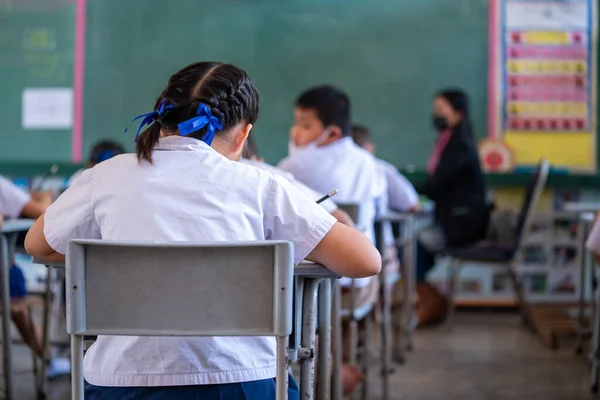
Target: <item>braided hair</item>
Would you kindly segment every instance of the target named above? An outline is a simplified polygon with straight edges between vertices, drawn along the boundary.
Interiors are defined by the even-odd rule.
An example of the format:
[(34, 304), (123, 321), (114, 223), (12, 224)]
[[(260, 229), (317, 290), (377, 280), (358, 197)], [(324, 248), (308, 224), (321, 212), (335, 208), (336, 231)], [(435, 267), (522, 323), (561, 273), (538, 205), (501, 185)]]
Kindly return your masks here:
[[(154, 123), (139, 136), (136, 146), (136, 153), (139, 160), (146, 160), (151, 163), (153, 150), (160, 138), (161, 130), (169, 135), (178, 133), (178, 124), (194, 117), (201, 102), (209, 107), (213, 116), (219, 119), (223, 127), (216, 135), (226, 135), (232, 128), (241, 123), (254, 124), (258, 118), (259, 106), (259, 95), (257, 90), (247, 73), (234, 65), (215, 62), (198, 62), (188, 66), (171, 76), (166, 87), (156, 101), (155, 108), (156, 110), (164, 100), (168, 107), (156, 122)], [(206, 126), (186, 136), (201, 139), (206, 132)]]

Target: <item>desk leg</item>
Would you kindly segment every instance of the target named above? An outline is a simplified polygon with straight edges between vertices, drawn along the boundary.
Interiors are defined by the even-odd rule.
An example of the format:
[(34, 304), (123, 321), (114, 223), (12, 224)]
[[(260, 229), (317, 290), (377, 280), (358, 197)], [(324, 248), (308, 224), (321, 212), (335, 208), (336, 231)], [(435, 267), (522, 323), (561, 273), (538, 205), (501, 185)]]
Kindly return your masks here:
[[(382, 315), (381, 338), (381, 349), (382, 371), (382, 399), (387, 400), (389, 397), (389, 375), (392, 371), (391, 366), (390, 350), (391, 338), (391, 293), (387, 283), (387, 275), (385, 270), (386, 266), (384, 265), (379, 275), (382, 282), (380, 287), (382, 288), (381, 292), (382, 298)], [(364, 351), (368, 351), (368, 343), (364, 343), (365, 348)]]
[(405, 235), (407, 239), (407, 257), (405, 275), (406, 285), (406, 301), (403, 305), (404, 328), (403, 332), (406, 338), (406, 345), (403, 350), (411, 351), (413, 347), (413, 332), (415, 325), (415, 313), (417, 300), (416, 285), (416, 241), (414, 233), (415, 232), (414, 217), (410, 217), (406, 222)]
[(11, 267), (11, 250), (9, 244), (9, 238), (3, 233), (0, 237), (1, 268), (0, 275), (2, 291), (2, 334), (3, 356), (3, 363), (5, 386), (5, 398), (9, 400), (12, 399), (12, 370), (11, 347), (10, 329), (11, 321), (10, 317), (9, 270)]
[[(380, 292), (382, 305), (381, 342), (380, 347), (382, 368), (381, 372), (382, 382), (382, 399), (387, 400), (389, 397), (389, 375), (391, 372), (391, 360), (390, 356), (391, 346), (391, 293), (388, 289), (387, 272), (387, 268), (385, 256), (385, 248), (384, 225), (381, 221), (375, 224), (375, 240), (378, 245), (378, 249), (382, 260), (382, 268), (379, 274), (380, 284)], [(364, 343), (364, 351), (368, 351), (369, 343)]]
[(317, 400), (329, 400), (331, 392), (330, 362), (331, 340), (332, 333), (331, 330), (332, 292), (332, 283), (328, 280), (322, 280), (319, 289), (318, 308), (319, 332), (318, 365), (317, 390)]
[(299, 357), (298, 352), (301, 344), (303, 317), (302, 307), (303, 303), (304, 283), (304, 278), (298, 277), (296, 279), (296, 283), (294, 305), (294, 317), (293, 328), (290, 343), (290, 361), (298, 361)]
[(47, 266), (46, 290), (44, 296), (43, 335), (42, 358), (39, 381), (38, 394), (45, 394), (47, 385), (46, 371), (50, 348), (50, 316), (52, 305), (54, 267), (50, 265)]
[(394, 287), (394, 304), (392, 308), (393, 336), (392, 354), (395, 362), (403, 365), (405, 361), (405, 352), (409, 344), (404, 342), (407, 335), (408, 326), (407, 321), (410, 321), (411, 317), (407, 311), (411, 302), (410, 286), (410, 282), (408, 281), (410, 265), (405, 261), (409, 258), (405, 255), (401, 263), (400, 269), (401, 273), (401, 279)]
[(303, 322), (301, 344), (301, 380), (300, 384), (301, 398), (304, 400), (314, 400), (315, 351), (317, 316), (317, 295), (320, 279), (306, 279), (304, 285), (303, 308)]
[(341, 311), (341, 287), (338, 281), (332, 281), (334, 294), (333, 295), (332, 318), (332, 349), (334, 360), (333, 359), (332, 392), (332, 396), (333, 400), (343, 400), (341, 373), (342, 359), (342, 353), (343, 349), (342, 342)]

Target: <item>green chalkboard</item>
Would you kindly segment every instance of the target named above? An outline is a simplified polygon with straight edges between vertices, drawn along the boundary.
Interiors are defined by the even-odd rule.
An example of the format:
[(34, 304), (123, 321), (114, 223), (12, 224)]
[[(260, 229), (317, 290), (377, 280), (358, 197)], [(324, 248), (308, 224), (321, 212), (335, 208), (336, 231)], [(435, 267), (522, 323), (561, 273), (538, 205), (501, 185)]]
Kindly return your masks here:
[(24, 129), (22, 125), (22, 95), (25, 88), (71, 88), (73, 72), (74, 18), (75, 8), (71, 1), (59, 0), (38, 0), (32, 1), (0, 0), (0, 159), (4, 162), (38, 162), (71, 161), (71, 129), (52, 130)]
[(316, 84), (331, 83), (345, 89), (352, 98), (354, 120), (371, 127), (379, 144), (378, 155), (400, 166), (411, 164), (423, 167), (435, 137), (430, 125), (430, 106), (433, 93), (446, 86), (460, 86), (470, 93), (473, 107), (473, 122), (478, 136), (486, 136), (487, 80), (488, 1), (479, 0), (184, 0), (88, 0), (87, 21), (84, 138), (86, 150), (101, 137), (115, 138), (132, 148), (131, 135), (122, 132), (131, 117), (149, 111), (170, 75), (189, 63), (200, 60), (231, 62), (242, 67), (251, 75), (262, 94), (262, 112), (255, 130), (261, 151), (268, 161), (275, 162), (285, 155), (294, 100), (300, 91)]

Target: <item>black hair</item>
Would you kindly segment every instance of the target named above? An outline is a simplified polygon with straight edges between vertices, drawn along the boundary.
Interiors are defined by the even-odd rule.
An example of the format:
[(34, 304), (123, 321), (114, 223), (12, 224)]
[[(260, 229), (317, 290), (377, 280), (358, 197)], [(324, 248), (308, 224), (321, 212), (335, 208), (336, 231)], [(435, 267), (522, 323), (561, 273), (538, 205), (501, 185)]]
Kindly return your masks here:
[(373, 142), (370, 130), (364, 125), (360, 125), (354, 124), (356, 125), (352, 125), (352, 137), (355, 143), (360, 147), (364, 147), (367, 143), (371, 143)]
[(124, 153), (126, 152), (123, 146), (115, 141), (109, 140), (103, 140), (98, 142), (92, 147), (88, 161), (90, 165), (94, 165), (113, 157)]
[(296, 106), (305, 109), (313, 109), (324, 126), (335, 125), (341, 129), (343, 137), (350, 135), (350, 111), (351, 107), (349, 98), (342, 90), (330, 85), (324, 85), (311, 88), (302, 93), (296, 100)]
[(254, 157), (259, 157), (258, 148), (258, 147), (251, 132), (248, 136), (249, 137), (247, 137), (243, 151), (242, 157), (248, 159), (250, 159)]
[[(161, 130), (169, 134), (176, 134), (178, 130), (178, 124), (195, 117), (199, 104), (203, 103), (209, 107), (212, 115), (219, 119), (223, 129), (215, 134), (224, 134), (239, 123), (254, 124), (258, 118), (259, 106), (259, 93), (247, 73), (234, 65), (215, 62), (198, 62), (188, 66), (171, 76), (166, 87), (157, 99), (154, 107), (155, 111), (164, 100), (166, 106), (173, 106), (166, 109), (159, 119), (155, 122), (139, 136), (136, 146), (136, 151), (139, 161), (146, 160), (152, 163), (152, 152), (159, 140)], [(206, 134), (206, 127), (192, 133), (186, 136), (200, 139)]]
[(462, 89), (454, 88), (449, 88), (439, 91), (436, 95), (436, 97), (440, 97), (446, 100), (450, 104), (454, 111), (459, 113), (463, 116), (459, 126), (464, 135), (470, 139), (474, 138), (472, 125), (470, 119), (470, 114), (469, 97)]
[(464, 120), (469, 120), (469, 99), (467, 94), (463, 90), (454, 88), (449, 88), (438, 92), (435, 97), (440, 97), (446, 100), (452, 107), (454, 111), (459, 112), (462, 116)]

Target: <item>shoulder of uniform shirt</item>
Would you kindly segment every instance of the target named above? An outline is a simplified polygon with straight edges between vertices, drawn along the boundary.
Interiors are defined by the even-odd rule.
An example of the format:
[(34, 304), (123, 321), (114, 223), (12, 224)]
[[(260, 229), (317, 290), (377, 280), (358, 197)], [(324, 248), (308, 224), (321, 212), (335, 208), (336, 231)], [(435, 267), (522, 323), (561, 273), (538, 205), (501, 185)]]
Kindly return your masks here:
[(386, 171), (395, 172), (399, 172), (396, 166), (390, 163), (385, 160), (376, 157), (375, 160), (377, 165), (382, 169)]
[(273, 175), (277, 175), (282, 176), (289, 180), (295, 179), (292, 173), (283, 170), (265, 162), (261, 161), (251, 160), (243, 158), (240, 161), (242, 164), (249, 165), (268, 172), (272, 173)]
[(282, 171), (293, 174), (292, 170), (302, 166), (303, 162), (302, 159), (302, 155), (306, 153), (302, 152), (296, 152), (295, 154), (289, 155), (284, 158), (278, 163), (277, 163), (275, 167)]
[(13, 182), (11, 180), (4, 176), (0, 175), (0, 184), (8, 184), (13, 185)]
[(235, 168), (239, 173), (243, 174), (254, 175), (258, 179), (267, 179), (272, 180), (276, 178), (279, 174), (275, 173), (272, 169), (276, 168), (266, 164), (269, 168), (261, 167), (252, 163), (246, 163), (241, 161), (236, 161), (226, 160), (232, 163), (233, 168)]
[(356, 153), (358, 155), (365, 157), (365, 159), (368, 159), (377, 162), (378, 159), (372, 154), (370, 152), (359, 146), (352, 140), (349, 141), (351, 147)]

